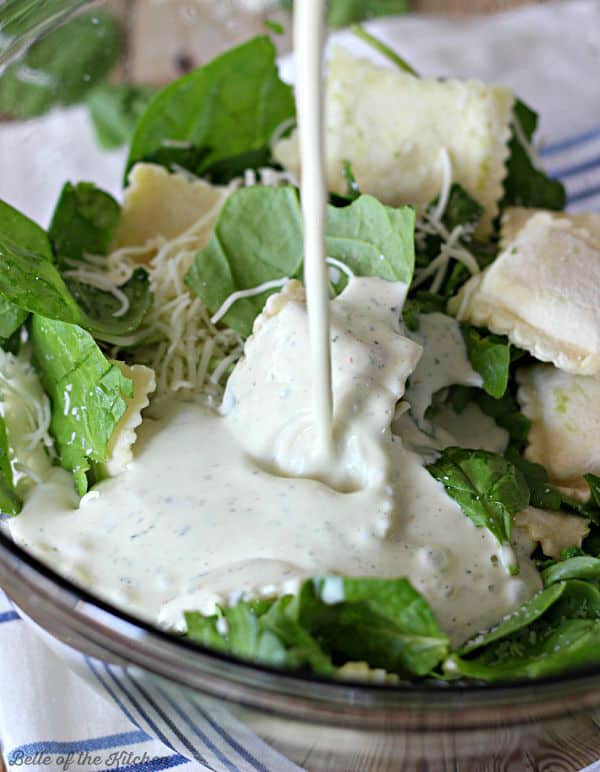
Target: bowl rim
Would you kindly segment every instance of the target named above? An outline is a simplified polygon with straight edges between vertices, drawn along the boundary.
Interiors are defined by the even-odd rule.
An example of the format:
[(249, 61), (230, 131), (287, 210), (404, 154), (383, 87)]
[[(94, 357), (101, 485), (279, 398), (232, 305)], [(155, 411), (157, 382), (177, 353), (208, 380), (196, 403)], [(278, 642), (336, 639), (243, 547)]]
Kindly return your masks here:
[(75, 650), (102, 661), (111, 661), (126, 667), (137, 667), (154, 675), (204, 694), (272, 714), (290, 718), (374, 729), (460, 730), (521, 723), (526, 720), (548, 720), (569, 711), (587, 710), (600, 705), (600, 666), (583, 666), (567, 673), (533, 680), (525, 679), (484, 683), (426, 681), (422, 682), (378, 683), (355, 680), (335, 680), (303, 671), (283, 670), (274, 666), (248, 661), (203, 646), (155, 626), (117, 607), (71, 581), (17, 544), (6, 533), (0, 532), (0, 585), (24, 615), (52, 636)]

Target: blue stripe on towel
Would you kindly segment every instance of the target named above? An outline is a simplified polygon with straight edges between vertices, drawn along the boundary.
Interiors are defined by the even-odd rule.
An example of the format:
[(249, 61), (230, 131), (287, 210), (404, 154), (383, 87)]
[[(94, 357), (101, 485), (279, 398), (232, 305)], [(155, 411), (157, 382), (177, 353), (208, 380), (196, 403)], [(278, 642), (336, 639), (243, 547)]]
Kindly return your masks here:
[(580, 133), (556, 142), (550, 143), (541, 149), (540, 153), (543, 157), (554, 155), (590, 141), (600, 138), (600, 126)]
[(222, 752), (181, 707), (177, 704), (159, 686), (155, 686), (165, 701), (171, 708), (175, 712), (183, 719), (190, 728), (206, 746), (226, 767), (234, 772), (239, 772), (239, 768), (225, 756)]
[(268, 768), (258, 760), (251, 754), (209, 716), (201, 707), (198, 703), (187, 698), (187, 702), (193, 706), (219, 735), (248, 763), (260, 772), (269, 772)]
[(600, 184), (586, 189), (573, 193), (568, 196), (568, 204), (575, 203), (595, 196), (600, 194)]
[(171, 720), (167, 714), (160, 707), (147, 690), (142, 687), (133, 677), (129, 672), (125, 671), (125, 674), (133, 685), (138, 690), (142, 697), (146, 702), (155, 712), (189, 752), (195, 760), (212, 769), (206, 759), (200, 753), (187, 739), (184, 735)]
[(13, 610), (0, 613), (0, 624), (3, 623), (13, 621), (17, 621), (21, 619), (20, 615), (16, 611)]
[(600, 156), (593, 159), (569, 166), (552, 170), (551, 175), (556, 178), (566, 178), (584, 174), (593, 170), (598, 169), (600, 170)]
[(176, 753), (175, 749), (166, 736), (157, 725), (144, 710), (138, 702), (125, 687), (121, 680), (116, 677), (109, 665), (105, 663), (104, 668), (120, 691), (122, 691), (148, 726), (153, 734), (157, 738), (172, 751)]
[[(102, 687), (110, 696), (128, 720), (137, 727), (140, 728), (138, 723), (108, 683), (106, 683), (104, 679), (97, 670), (93, 662), (90, 657), (86, 656), (84, 658), (87, 665), (90, 670)], [(148, 740), (152, 739), (149, 734), (147, 736)]]

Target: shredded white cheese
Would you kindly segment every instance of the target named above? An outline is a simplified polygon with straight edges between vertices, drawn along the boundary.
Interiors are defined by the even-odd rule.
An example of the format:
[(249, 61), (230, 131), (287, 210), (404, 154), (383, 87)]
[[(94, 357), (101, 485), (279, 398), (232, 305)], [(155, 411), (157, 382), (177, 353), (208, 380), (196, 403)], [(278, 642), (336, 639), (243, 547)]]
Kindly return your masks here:
[[(121, 340), (121, 348), (138, 340), (147, 340), (148, 344), (137, 347), (128, 358), (152, 368), (156, 373), (156, 399), (176, 393), (182, 396), (203, 395), (218, 401), (222, 392), (221, 379), (230, 366), (238, 359), (242, 352), (242, 339), (235, 331), (218, 327), (211, 321), (210, 313), (202, 301), (187, 289), (184, 279), (198, 250), (205, 244), (205, 218), (203, 217), (177, 238), (168, 241), (160, 237), (154, 240), (152, 249), (155, 253), (147, 265), (154, 302), (140, 330), (130, 340)], [(123, 247), (109, 255), (110, 270), (115, 275), (133, 269), (140, 247)], [(143, 252), (148, 254), (148, 243)]]

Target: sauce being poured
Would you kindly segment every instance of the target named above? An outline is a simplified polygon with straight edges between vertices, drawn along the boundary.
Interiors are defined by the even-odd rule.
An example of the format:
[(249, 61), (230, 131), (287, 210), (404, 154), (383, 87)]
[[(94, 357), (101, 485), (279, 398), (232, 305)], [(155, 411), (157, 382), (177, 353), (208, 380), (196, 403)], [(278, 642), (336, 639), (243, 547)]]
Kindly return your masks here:
[(325, 2), (321, 0), (300, 0), (295, 4), (294, 23), (294, 39), (297, 67), (296, 98), (300, 152), (302, 161), (301, 182), (301, 200), (304, 225), (304, 276), (307, 300), (313, 387), (313, 411), (318, 433), (319, 451), (325, 460), (331, 460), (333, 451), (333, 403), (332, 399), (328, 272), (326, 262), (325, 230), (327, 211), (327, 194), (324, 149), (324, 100), (322, 80), (323, 52), (325, 32)]

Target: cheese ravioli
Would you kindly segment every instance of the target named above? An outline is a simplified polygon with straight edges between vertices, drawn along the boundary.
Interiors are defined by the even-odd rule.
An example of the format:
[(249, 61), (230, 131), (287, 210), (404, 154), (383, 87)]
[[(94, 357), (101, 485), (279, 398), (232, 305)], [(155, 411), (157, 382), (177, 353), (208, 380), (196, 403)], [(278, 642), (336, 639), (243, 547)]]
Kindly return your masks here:
[(225, 187), (214, 186), (187, 173), (170, 173), (161, 166), (147, 163), (137, 163), (130, 172), (125, 193), (121, 220), (116, 235), (116, 247), (142, 246), (159, 237), (168, 240), (175, 238), (202, 220), (204, 224), (199, 234), (200, 248), (207, 243), (221, 208), (232, 189)]
[[(339, 45), (334, 50), (329, 64), (327, 85), (326, 156), (328, 190), (343, 191), (346, 184), (342, 173), (344, 161), (349, 161), (362, 192), (371, 194), (388, 205), (413, 204), (422, 209), (438, 195), (443, 183), (443, 150), (447, 150), (451, 163), (453, 181), (458, 182), (486, 208), (481, 227), (483, 233), (488, 232), (497, 212), (497, 202), (501, 196), (514, 96), (508, 89), (486, 85), (478, 81), (422, 79), (401, 71), (377, 66), (366, 60), (354, 57)], [(300, 164), (297, 135), (279, 142), (275, 152), (277, 159), (298, 176)]]
[(600, 474), (600, 378), (575, 375), (557, 369), (549, 365), (536, 365), (518, 370), (517, 377), (519, 385), (518, 398), (523, 414), (530, 419), (531, 424), (525, 456), (530, 460), (542, 464), (548, 472), (552, 483), (583, 499), (587, 498), (589, 491), (583, 475), (587, 473)]
[(565, 371), (589, 375), (600, 373), (600, 214), (572, 215), (535, 210), (508, 210), (504, 220), (500, 254), (487, 269), (467, 282), (456, 297), (449, 302), (449, 310), (460, 319), (488, 328), (495, 333), (506, 334), (513, 343), (527, 350), (537, 359), (554, 364)]

